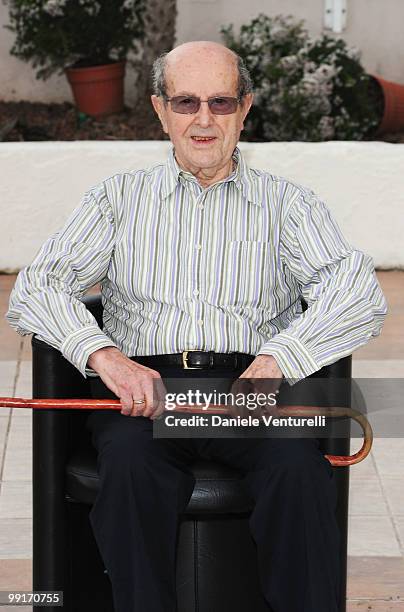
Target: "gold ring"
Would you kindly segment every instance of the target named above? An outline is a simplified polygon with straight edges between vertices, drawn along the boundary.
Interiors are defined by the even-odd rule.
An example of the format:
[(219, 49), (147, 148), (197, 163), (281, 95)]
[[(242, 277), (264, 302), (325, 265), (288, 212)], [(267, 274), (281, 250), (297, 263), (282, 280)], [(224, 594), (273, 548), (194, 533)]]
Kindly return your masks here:
[(133, 404), (140, 405), (140, 404), (144, 404), (145, 402), (146, 401), (142, 399), (140, 400), (141, 399), (137, 400), (133, 399)]

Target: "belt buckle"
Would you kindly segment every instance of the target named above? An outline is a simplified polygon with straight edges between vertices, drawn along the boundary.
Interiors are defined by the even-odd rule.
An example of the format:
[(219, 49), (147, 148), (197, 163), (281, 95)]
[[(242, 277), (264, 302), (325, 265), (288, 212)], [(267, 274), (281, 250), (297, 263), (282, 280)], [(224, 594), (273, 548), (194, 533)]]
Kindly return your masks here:
[(182, 358), (183, 368), (186, 369), (196, 369), (201, 370), (199, 369), (204, 369), (203, 366), (192, 366), (188, 365), (188, 353), (193, 352), (200, 352), (200, 349), (188, 349), (190, 350), (183, 351), (182, 354)]

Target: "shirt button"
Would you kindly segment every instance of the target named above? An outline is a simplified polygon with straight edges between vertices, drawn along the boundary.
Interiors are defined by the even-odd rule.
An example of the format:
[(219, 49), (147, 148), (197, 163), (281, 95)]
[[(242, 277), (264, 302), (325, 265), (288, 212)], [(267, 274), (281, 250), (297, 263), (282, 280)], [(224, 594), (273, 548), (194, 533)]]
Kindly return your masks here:
[(204, 209), (204, 205), (203, 204), (199, 204), (198, 207), (200, 209)]
[(196, 296), (198, 296), (200, 292), (198, 291), (200, 290), (196, 289), (193, 291), (193, 295)]
[(199, 326), (203, 326), (203, 320), (201, 319), (200, 318), (197, 322)]
[(196, 250), (201, 250), (202, 246), (201, 244), (196, 244), (195, 247)]

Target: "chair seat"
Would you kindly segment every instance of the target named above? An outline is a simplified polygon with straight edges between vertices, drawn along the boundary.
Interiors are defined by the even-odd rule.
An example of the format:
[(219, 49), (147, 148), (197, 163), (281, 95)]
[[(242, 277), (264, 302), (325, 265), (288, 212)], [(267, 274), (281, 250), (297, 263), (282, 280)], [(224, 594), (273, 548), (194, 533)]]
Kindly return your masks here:
[[(253, 507), (253, 501), (244, 487), (239, 485), (242, 475), (238, 471), (227, 466), (206, 460), (198, 460), (190, 467), (196, 480), (194, 490), (186, 510), (185, 514), (238, 514), (250, 512)], [(75, 450), (68, 463), (66, 469), (66, 499), (72, 502), (78, 502), (92, 505), (95, 501), (99, 486), (99, 481), (97, 471), (97, 455), (94, 448), (86, 446)]]

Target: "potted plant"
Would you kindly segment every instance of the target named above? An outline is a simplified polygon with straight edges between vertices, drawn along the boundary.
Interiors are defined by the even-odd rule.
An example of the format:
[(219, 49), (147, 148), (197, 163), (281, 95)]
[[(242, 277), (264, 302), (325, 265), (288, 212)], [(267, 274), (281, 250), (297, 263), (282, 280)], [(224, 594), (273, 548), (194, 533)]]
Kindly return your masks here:
[(381, 123), (384, 107), (382, 98), (374, 79), (366, 74), (360, 62), (360, 56), (357, 50), (348, 47), (344, 41), (324, 35), (317, 40), (311, 38), (301, 22), (294, 21), (292, 17), (279, 16), (272, 18), (262, 14), (246, 25), (242, 26), (238, 38), (234, 34), (232, 25), (221, 29), (227, 45), (243, 57), (252, 75), (256, 88), (255, 104), (246, 122), (246, 136), (253, 140), (263, 140), (280, 141), (285, 140), (318, 141), (334, 139), (341, 140), (360, 140), (371, 136)]
[(397, 132), (404, 130), (404, 85), (402, 84), (389, 81), (379, 76), (371, 75), (373, 82), (374, 91), (379, 103), (382, 107), (381, 119), (377, 129), (377, 133), (381, 134)]
[(10, 24), (6, 27), (15, 33), (16, 37), (10, 53), (26, 61), (30, 61), (37, 70), (36, 77), (45, 80), (55, 73), (65, 73), (72, 87), (76, 105), (80, 111), (90, 115), (97, 116), (122, 110), (123, 106), (123, 82), (126, 58), (129, 50), (135, 50), (143, 35), (143, 20), (144, 0), (97, 0), (3, 0), (9, 6)]

